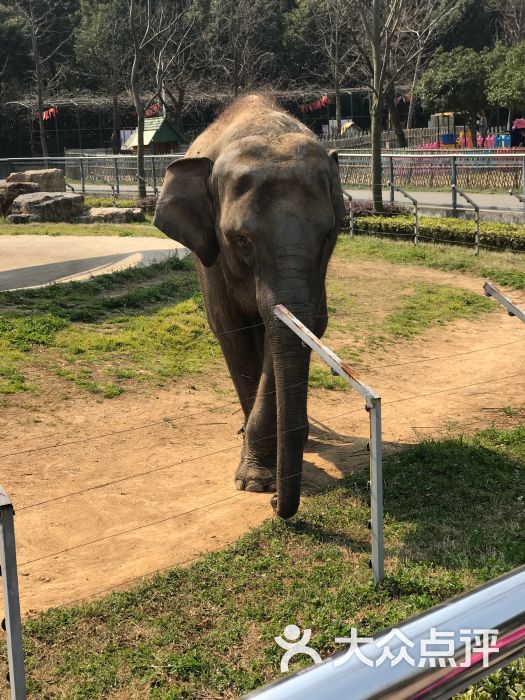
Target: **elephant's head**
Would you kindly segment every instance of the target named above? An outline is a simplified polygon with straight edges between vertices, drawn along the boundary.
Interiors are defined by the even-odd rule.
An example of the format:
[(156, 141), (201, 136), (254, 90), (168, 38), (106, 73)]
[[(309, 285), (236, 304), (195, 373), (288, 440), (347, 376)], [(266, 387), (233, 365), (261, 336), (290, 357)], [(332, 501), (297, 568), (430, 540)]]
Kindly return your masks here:
[(329, 153), (310, 136), (298, 133), (272, 137), (252, 136), (240, 139), (223, 149), (215, 161), (202, 157), (187, 157), (169, 165), (153, 223), (161, 230), (193, 251), (205, 267), (219, 264), (247, 314), (253, 317), (258, 313), (264, 321), (276, 379), (278, 431), (277, 496), (274, 506), (281, 517), (292, 517), (299, 505), (304, 440), (307, 433), (307, 388), (310, 352), (273, 314), (275, 304), (283, 304), (308, 327), (321, 335), (326, 325), (325, 277), (328, 263), (344, 216), (344, 204), (335, 152)]

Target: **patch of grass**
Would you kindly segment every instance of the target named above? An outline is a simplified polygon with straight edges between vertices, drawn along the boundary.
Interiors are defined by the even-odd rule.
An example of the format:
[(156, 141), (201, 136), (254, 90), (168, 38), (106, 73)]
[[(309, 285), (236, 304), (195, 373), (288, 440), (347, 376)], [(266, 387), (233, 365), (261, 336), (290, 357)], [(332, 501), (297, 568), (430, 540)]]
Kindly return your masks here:
[(32, 388), (23, 375), (16, 368), (2, 360), (0, 363), (0, 395), (16, 394), (16, 393), (21, 392), (30, 391)]
[[(52, 371), (87, 391), (111, 398), (123, 392), (127, 381), (145, 379), (158, 385), (172, 378), (209, 370), (209, 360), (221, 356), (206, 321), (195, 272), (191, 263), (175, 257), (152, 266), (130, 269), (86, 281), (0, 293), (0, 346), (4, 359), (20, 379), (6, 384), (5, 390), (11, 393), (24, 387), (24, 367), (30, 365)], [(108, 376), (117, 381), (108, 382)]]
[(348, 388), (348, 384), (341, 378), (332, 374), (331, 370), (317, 362), (311, 364), (309, 378), (309, 386), (312, 388), (320, 388), (328, 390), (345, 390)]
[(129, 223), (125, 224), (103, 223), (54, 223), (50, 222), (19, 224), (0, 222), (0, 235), (7, 235), (11, 236), (24, 235), (69, 236), (122, 236), (167, 238), (162, 232), (149, 223)]
[(446, 286), (430, 285), (421, 283), (415, 285), (413, 292), (404, 302), (399, 309), (389, 315), (385, 327), (386, 331), (396, 337), (410, 338), (434, 325), (443, 325), (451, 321), (462, 318), (471, 318), (476, 316), (480, 313), (493, 311), (495, 307), (490, 299), (466, 290)]
[(376, 238), (340, 236), (335, 253), (346, 259), (364, 258), (369, 259), (379, 259), (398, 264), (414, 265), (478, 276), (515, 289), (525, 289), (525, 254), (482, 251), (479, 257), (474, 256), (473, 252), (458, 247), (421, 243), (417, 246), (411, 243)]
[[(25, 624), (25, 637), (31, 697), (105, 698), (119, 695), (158, 698), (236, 697), (280, 675), (279, 664), (282, 651), (273, 640), (289, 623), (312, 629), (311, 645), (324, 655), (336, 649), (335, 636), (347, 636), (350, 627), (357, 627), (360, 635), (369, 636), (524, 562), (524, 503), (519, 499), (523, 490), (525, 462), (525, 428), (504, 431), (487, 430), (473, 437), (424, 443), (388, 456), (385, 461), (385, 496), (386, 578), (382, 585), (373, 584), (368, 566), (369, 551), (367, 474), (361, 470), (324, 492), (304, 497), (300, 513), (288, 523), (271, 519), (226, 549), (206, 556), (188, 568), (177, 568), (154, 577), (133, 588), (75, 608), (50, 610)], [(525, 681), (524, 668), (517, 666), (497, 674), (490, 680), (500, 697)], [(290, 669), (295, 670), (308, 662), (299, 656)], [(470, 690), (470, 700), (487, 698)]]

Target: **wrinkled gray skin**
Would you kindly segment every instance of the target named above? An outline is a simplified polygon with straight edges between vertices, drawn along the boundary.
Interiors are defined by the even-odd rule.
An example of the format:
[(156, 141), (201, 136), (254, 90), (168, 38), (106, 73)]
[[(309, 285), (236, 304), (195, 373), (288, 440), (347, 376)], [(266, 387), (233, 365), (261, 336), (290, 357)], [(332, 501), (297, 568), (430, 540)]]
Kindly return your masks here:
[(236, 488), (251, 491), (276, 491), (271, 503), (279, 516), (286, 519), (294, 515), (299, 507), (304, 443), (308, 437), (307, 392), (310, 352), (271, 312), (276, 304), (283, 304), (320, 337), (327, 325), (325, 282), (326, 270), (345, 211), (335, 152), (329, 155), (304, 125), (261, 96), (248, 96), (236, 102), (191, 145), (186, 157), (169, 165), (156, 210), (154, 226), (194, 251), (209, 322), (220, 343), (245, 415), (244, 447), (235, 477)]

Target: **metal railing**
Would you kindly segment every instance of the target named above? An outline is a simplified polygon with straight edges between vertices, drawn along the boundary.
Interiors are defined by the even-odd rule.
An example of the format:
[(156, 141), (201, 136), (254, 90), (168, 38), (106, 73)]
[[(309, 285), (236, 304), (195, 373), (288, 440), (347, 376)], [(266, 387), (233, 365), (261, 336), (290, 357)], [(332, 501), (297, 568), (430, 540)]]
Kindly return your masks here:
[(274, 306), (274, 315), (281, 321), (323, 360), (330, 368), (333, 374), (340, 377), (345, 381), (365, 399), (365, 410), (369, 413), (370, 435), (368, 446), (370, 458), (370, 479), (369, 484), (371, 517), (368, 523), (368, 527), (371, 532), (371, 545), (372, 555), (369, 563), (376, 582), (381, 582), (384, 577), (384, 539), (383, 514), (382, 440), (381, 399), (375, 391), (358, 379), (353, 370), (282, 305)]
[[(477, 190), (481, 192), (488, 190), (498, 190), (506, 194), (511, 190), (519, 192), (525, 198), (525, 151), (503, 152), (491, 152), (481, 150), (465, 152), (458, 151), (440, 152), (383, 153), (381, 184), (387, 190), (389, 180), (404, 189), (436, 189), (449, 190), (453, 184), (464, 190)], [(347, 187), (372, 188), (370, 151), (349, 151), (341, 150), (338, 155), (342, 183)], [(452, 200), (452, 209), (456, 208), (454, 200)]]
[(451, 187), (453, 193), (458, 194), (469, 204), (474, 208), (475, 214), (475, 222), (476, 226), (475, 239), (475, 255), (479, 257), (480, 249), (480, 209), (478, 205), (467, 194), (457, 187), (454, 183)]
[(3, 590), (4, 612), (5, 617), (2, 626), (7, 636), (8, 662), (9, 666), (8, 679), (12, 700), (26, 700), (26, 689), (25, 672), (19, 597), (14, 521), (14, 509), (9, 497), (2, 487), (0, 487), (0, 561)]
[[(384, 153), (382, 157), (382, 184), (387, 189), (389, 181), (404, 189), (419, 188), (450, 190), (452, 184), (464, 190), (479, 190), (496, 189), (506, 194), (510, 191), (519, 193), (518, 198), (525, 198), (525, 152), (493, 153), (482, 150), (476, 152), (440, 152)], [(11, 172), (37, 168), (57, 167), (64, 170), (66, 179), (77, 191), (88, 192), (111, 193), (111, 185), (118, 196), (133, 195), (137, 191), (136, 155), (102, 156), (90, 156), (86, 155), (55, 158), (16, 158), (0, 159), (0, 179), (4, 178)], [(342, 182), (347, 187), (371, 188), (371, 154), (367, 151), (343, 151), (339, 152), (339, 164)], [(174, 160), (184, 156), (180, 153), (155, 156), (145, 155), (146, 181), (148, 192), (152, 193), (160, 187), (167, 166)], [(456, 209), (457, 204), (453, 196), (451, 208)]]
[(418, 203), (417, 199), (408, 193), (404, 190), (394, 184), (393, 182), (389, 181), (388, 184), (392, 195), (390, 200), (393, 201), (393, 194), (395, 190), (401, 194), (413, 204), (414, 209), (413, 213), (414, 217), (414, 244), (417, 245), (419, 241), (419, 224)]
[[(344, 698), (355, 700), (444, 700), (470, 686), (497, 669), (525, 654), (525, 566), (404, 622), (397, 628), (381, 633), (370, 642), (362, 645), (349, 656), (346, 650), (326, 658), (322, 663), (293, 674), (247, 696), (259, 700), (340, 700)], [(426, 643), (433, 630), (434, 647), (450, 649), (451, 655), (445, 654), (446, 664), (431, 664)], [(495, 632), (496, 639), (491, 638), (488, 652), (473, 651), (479, 647), (479, 636), (486, 632)], [(376, 663), (384, 655), (387, 641), (389, 653), (396, 663)], [(407, 648), (413, 664), (402, 654)], [(443, 655), (434, 650), (434, 659)], [(372, 660), (372, 666), (362, 660)]]
[(486, 296), (494, 298), (507, 309), (509, 316), (518, 318), (520, 320), (525, 323), (525, 312), (521, 310), (518, 306), (502, 293), (494, 284), (487, 282), (483, 288)]

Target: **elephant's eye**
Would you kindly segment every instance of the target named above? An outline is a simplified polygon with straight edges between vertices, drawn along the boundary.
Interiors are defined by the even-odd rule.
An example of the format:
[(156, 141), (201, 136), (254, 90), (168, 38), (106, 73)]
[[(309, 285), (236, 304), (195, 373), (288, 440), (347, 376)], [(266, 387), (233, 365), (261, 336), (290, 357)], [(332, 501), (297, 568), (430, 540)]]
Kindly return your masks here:
[(251, 246), (250, 242), (246, 237), (242, 236), (237, 236), (235, 240), (235, 244), (236, 246), (239, 250), (247, 252), (247, 251), (251, 250)]

